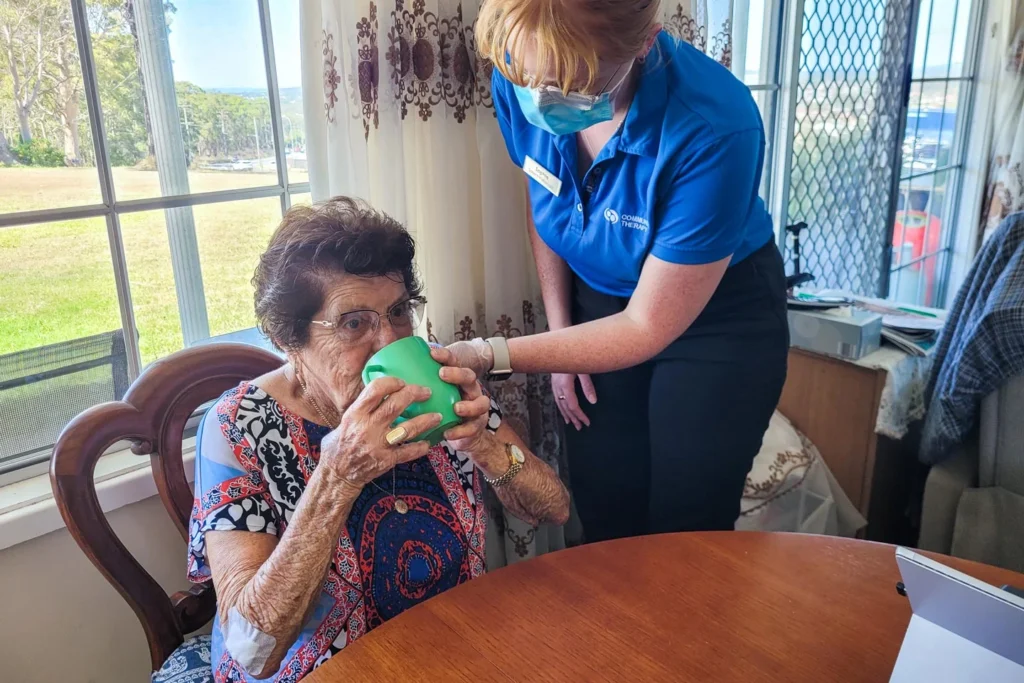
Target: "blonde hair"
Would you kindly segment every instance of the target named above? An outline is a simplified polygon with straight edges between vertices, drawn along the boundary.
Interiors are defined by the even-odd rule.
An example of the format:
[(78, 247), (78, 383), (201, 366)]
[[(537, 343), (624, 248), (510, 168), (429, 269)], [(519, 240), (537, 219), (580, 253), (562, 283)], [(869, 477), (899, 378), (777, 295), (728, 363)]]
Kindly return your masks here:
[[(633, 58), (643, 50), (659, 17), (660, 0), (484, 0), (475, 28), (477, 45), (482, 57), (488, 59), (512, 83), (522, 86), (529, 86), (531, 75), (524, 72), (521, 59), (514, 53), (531, 44), (537, 48), (537, 74), (553, 73), (556, 83), (565, 92), (577, 88), (588, 94), (595, 85), (600, 59), (621, 63)], [(506, 61), (506, 54), (510, 55), (510, 63)]]

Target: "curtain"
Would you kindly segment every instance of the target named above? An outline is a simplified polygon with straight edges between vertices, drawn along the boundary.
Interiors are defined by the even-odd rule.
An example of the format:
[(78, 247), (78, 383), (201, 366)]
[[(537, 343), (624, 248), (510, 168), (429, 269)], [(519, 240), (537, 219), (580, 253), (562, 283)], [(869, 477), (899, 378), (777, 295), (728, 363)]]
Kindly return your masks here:
[(677, 38), (690, 43), (728, 68), (732, 66), (733, 45), (732, 36), (732, 0), (685, 0), (678, 2), (662, 0), (662, 20), (665, 30)]
[[(418, 264), (428, 300), (425, 335), (441, 344), (481, 336), (516, 336), (544, 331), (546, 326), (526, 230), (526, 207), (523, 174), (510, 162), (494, 114), (490, 91), (491, 65), (477, 58), (473, 30), (480, 0), (302, 0), (300, 20), (304, 106), (311, 191), (314, 202), (339, 194), (359, 197), (405, 224), (417, 240)], [(540, 458), (567, 477), (560, 428), (547, 377), (518, 375), (491, 387), (509, 422)], [(534, 528), (502, 512), (494, 495), (489, 495), (488, 566), (493, 568), (559, 548), (579, 537), (578, 523), (561, 528)], [(664, 24), (671, 33), (692, 43), (728, 65), (731, 53), (729, 0), (694, 0), (664, 4)]]
[(1024, 10), (1011, 5), (1007, 19), (1009, 43), (1005, 51), (1005, 62), (997, 80), (995, 113), (992, 145), (982, 221), (982, 236), (986, 239), (1009, 214), (1024, 210)]

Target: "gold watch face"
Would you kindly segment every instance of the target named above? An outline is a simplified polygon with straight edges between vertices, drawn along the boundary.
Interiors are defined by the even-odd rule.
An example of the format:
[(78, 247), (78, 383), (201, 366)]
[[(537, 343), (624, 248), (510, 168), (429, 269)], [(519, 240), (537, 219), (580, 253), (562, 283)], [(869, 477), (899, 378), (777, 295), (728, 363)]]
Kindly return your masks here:
[(519, 464), (523, 464), (525, 461), (525, 455), (522, 451), (517, 445), (513, 444), (509, 444), (509, 451), (511, 455)]

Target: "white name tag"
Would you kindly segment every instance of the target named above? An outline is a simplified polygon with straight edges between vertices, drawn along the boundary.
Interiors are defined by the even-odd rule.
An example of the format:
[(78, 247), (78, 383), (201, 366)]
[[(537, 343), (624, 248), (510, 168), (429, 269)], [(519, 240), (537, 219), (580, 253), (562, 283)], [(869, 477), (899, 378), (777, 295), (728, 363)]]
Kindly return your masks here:
[(524, 172), (531, 178), (537, 182), (555, 196), (559, 195), (562, 185), (562, 181), (532, 158), (526, 155), (523, 166)]

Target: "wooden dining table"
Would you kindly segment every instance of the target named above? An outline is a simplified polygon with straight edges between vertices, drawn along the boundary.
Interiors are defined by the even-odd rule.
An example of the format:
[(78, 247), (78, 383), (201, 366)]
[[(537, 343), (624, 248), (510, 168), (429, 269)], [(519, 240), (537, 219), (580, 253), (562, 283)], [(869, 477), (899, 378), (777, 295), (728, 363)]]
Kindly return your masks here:
[[(782, 533), (710, 532), (658, 535), (605, 542), (552, 553), (493, 572), (423, 602), (352, 643), (304, 679), (312, 683), (352, 683), (360, 681), (569, 681), (810, 681), (877, 682), (889, 680), (912, 612), (908, 600), (895, 590), (899, 579), (894, 546), (850, 539)], [(1024, 575), (964, 560), (926, 553), (943, 563), (994, 585), (1024, 585)]]

